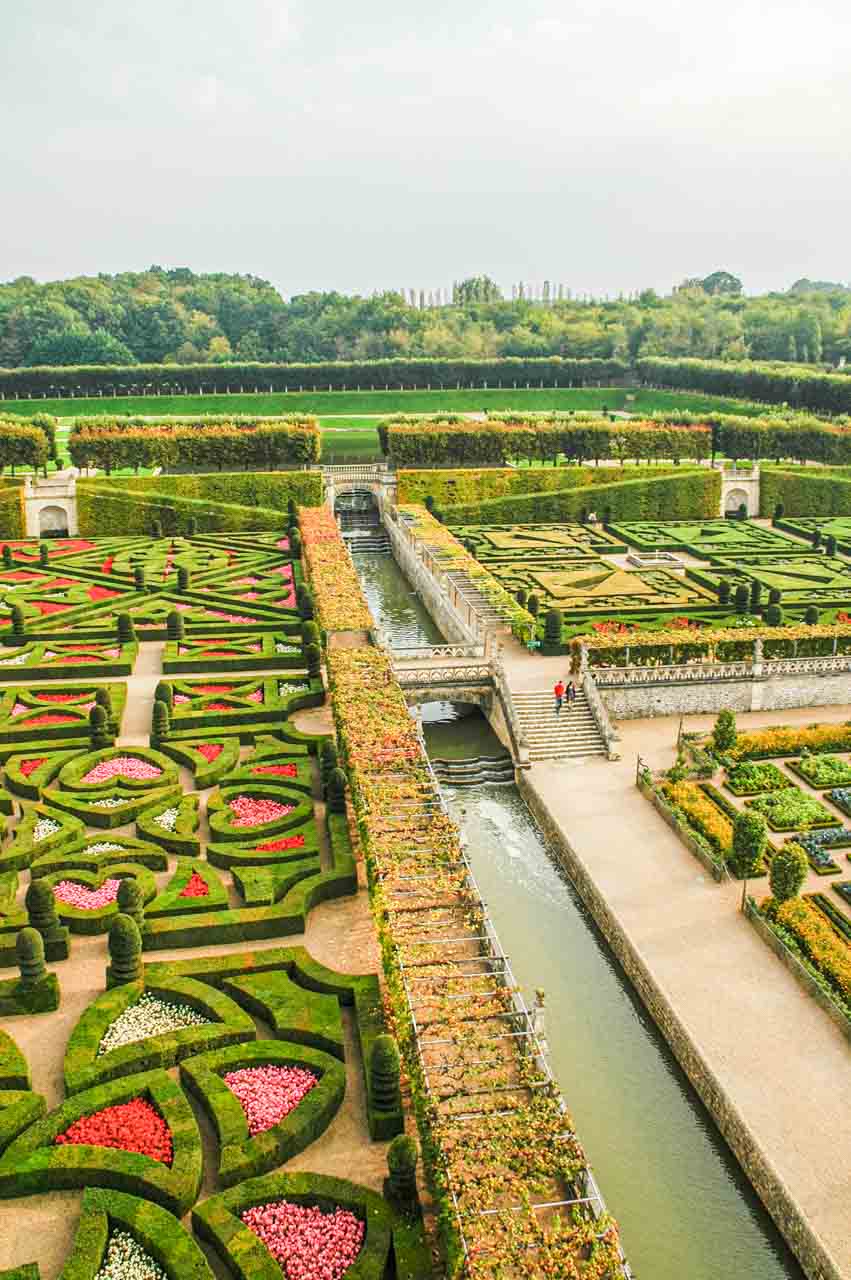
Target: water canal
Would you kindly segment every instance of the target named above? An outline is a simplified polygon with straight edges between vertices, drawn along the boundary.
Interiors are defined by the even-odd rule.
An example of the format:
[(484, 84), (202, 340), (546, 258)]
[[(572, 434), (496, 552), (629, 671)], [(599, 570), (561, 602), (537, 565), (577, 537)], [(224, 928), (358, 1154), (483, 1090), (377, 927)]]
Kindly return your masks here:
[[(444, 789), (495, 925), (530, 1005), (537, 987), (546, 990), (548, 1038), (552, 1064), (611, 1211), (620, 1221), (625, 1248), (637, 1280), (718, 1280), (732, 1276), (753, 1280), (803, 1280), (803, 1275), (599, 933), (567, 878), (553, 859), (515, 786), (478, 785)], [(355, 561), (375, 618), (396, 645), (428, 644), (440, 641), (438, 630), (390, 555), (356, 554)], [(479, 714), (470, 717), (443, 703), (424, 708), (425, 739), (434, 753), (445, 756), (451, 739), (453, 755), (478, 755), (490, 732)]]

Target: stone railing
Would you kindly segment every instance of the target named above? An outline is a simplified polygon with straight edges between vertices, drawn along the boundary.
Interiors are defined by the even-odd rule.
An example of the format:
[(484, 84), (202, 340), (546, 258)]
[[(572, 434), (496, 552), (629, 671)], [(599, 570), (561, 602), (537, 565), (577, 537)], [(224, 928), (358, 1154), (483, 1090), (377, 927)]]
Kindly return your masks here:
[(581, 678), (582, 688), (585, 695), (588, 707), (603, 740), (608, 760), (616, 760), (620, 758), (618, 744), (620, 739), (611, 720), (607, 709), (591, 675), (586, 671)]
[(486, 645), (481, 644), (445, 644), (426, 646), (412, 646), (406, 647), (392, 646), (392, 658), (394, 665), (405, 663), (438, 662), (453, 658), (466, 660), (486, 657)]
[(394, 661), (393, 666), (394, 676), (403, 688), (408, 687), (435, 686), (451, 684), (465, 684), (492, 683), (493, 672), (491, 664), (438, 666), (430, 665), (397, 665)]
[(792, 677), (800, 675), (831, 675), (851, 672), (851, 655), (762, 660), (751, 660), (723, 663), (696, 662), (677, 665), (636, 665), (624, 667), (601, 667), (588, 669), (598, 689), (615, 688), (638, 685), (700, 683), (736, 680), (764, 680), (771, 677)]

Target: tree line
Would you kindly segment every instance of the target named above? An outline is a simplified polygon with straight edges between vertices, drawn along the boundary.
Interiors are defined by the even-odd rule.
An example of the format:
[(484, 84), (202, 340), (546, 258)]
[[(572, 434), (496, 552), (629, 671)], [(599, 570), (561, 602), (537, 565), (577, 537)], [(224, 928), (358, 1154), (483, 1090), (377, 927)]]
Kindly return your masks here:
[(840, 285), (799, 280), (788, 292), (743, 297), (740, 282), (726, 271), (687, 281), (665, 298), (650, 288), (632, 296), (600, 299), (574, 297), (566, 285), (512, 286), (510, 299), (485, 275), (458, 282), (450, 289), (425, 292), (408, 286), (362, 298), (333, 291), (305, 293), (286, 299), (268, 281), (252, 276), (152, 267), (144, 271), (39, 283), (27, 275), (0, 286), (0, 367), (41, 366), (266, 363), (448, 358), (466, 361), (554, 356), (630, 361), (657, 356), (796, 361), (815, 365), (851, 357), (851, 291)]

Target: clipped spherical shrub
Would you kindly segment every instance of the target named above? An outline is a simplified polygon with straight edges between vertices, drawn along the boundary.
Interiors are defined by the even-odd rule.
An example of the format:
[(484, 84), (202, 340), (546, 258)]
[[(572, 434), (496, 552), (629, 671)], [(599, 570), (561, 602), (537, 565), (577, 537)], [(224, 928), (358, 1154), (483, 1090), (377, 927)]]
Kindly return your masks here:
[(25, 898), (25, 903), (30, 927), (34, 928), (44, 937), (55, 931), (59, 926), (56, 904), (56, 899), (51, 885), (41, 878), (30, 881)]
[(21, 982), (26, 986), (35, 986), (46, 976), (44, 942), (40, 932), (36, 928), (28, 927), (19, 931), (16, 938), (16, 959), (20, 970)]
[(115, 916), (109, 929), (108, 948), (111, 961), (109, 975), (112, 982), (116, 985), (140, 980), (143, 972), (141, 933), (134, 919), (128, 915), (120, 913)]
[(767, 829), (765, 819), (759, 814), (749, 809), (738, 813), (733, 824), (732, 852), (729, 861), (735, 873), (742, 878), (753, 875), (759, 867), (766, 849), (767, 839)]
[(341, 814), (346, 812), (346, 798), (347, 779), (343, 770), (338, 767), (331, 770), (328, 779), (326, 793), (329, 810), (333, 813)]
[(371, 1049), (369, 1067), (373, 1101), (377, 1107), (390, 1111), (399, 1105), (400, 1095), (400, 1060), (398, 1047), (394, 1038), (386, 1033), (376, 1037)]
[(117, 904), (119, 912), (125, 914), (133, 920), (141, 932), (144, 926), (144, 907), (142, 891), (137, 881), (132, 878), (123, 878), (120, 882), (117, 893)]
[(145, 567), (137, 564), (134, 568), (134, 585), (137, 590), (141, 590), (146, 587), (147, 579)]
[(159, 681), (155, 689), (154, 696), (155, 701), (163, 702), (167, 706), (170, 712), (173, 706), (173, 687), (168, 681)]
[(527, 591), (521, 587), (515, 593), (515, 598), (518, 604), (521, 608), (525, 608), (528, 597)]
[(400, 1206), (410, 1206), (418, 1201), (416, 1174), (419, 1152), (416, 1142), (407, 1134), (399, 1134), (393, 1139), (388, 1148), (387, 1155), (388, 1176), (386, 1187), (393, 1201)]
[(779, 626), (783, 624), (783, 614), (779, 605), (773, 603), (768, 605), (765, 611), (765, 621), (770, 626)]
[(183, 639), (185, 632), (185, 627), (182, 615), (179, 611), (173, 610), (168, 614), (166, 624), (167, 636), (169, 640), (176, 641)]
[(101, 706), (109, 719), (113, 713), (113, 706), (110, 692), (108, 686), (101, 686), (96, 690), (95, 699), (96, 705)]
[(806, 609), (805, 613), (804, 620), (808, 625), (816, 625), (819, 620), (819, 611), (817, 606), (813, 605), (809, 605)]
[(762, 589), (762, 583), (754, 578), (751, 583), (750, 592), (750, 604), (751, 612), (757, 612), (761, 603)]
[(734, 598), (735, 609), (738, 613), (743, 614), (748, 611), (749, 599), (749, 592), (748, 587), (744, 584), (739, 584), (736, 588)]
[(41, 568), (49, 568), (49, 549), (46, 543), (41, 543), (39, 547), (39, 562)]
[(769, 879), (772, 895), (777, 902), (782, 902), (797, 896), (808, 874), (809, 866), (805, 850), (796, 842), (790, 841), (773, 855), (769, 869)]
[(17, 639), (23, 637), (25, 632), (25, 621), (23, 611), (19, 605), (15, 604), (11, 610), (11, 629), (13, 637)]
[(781, 594), (780, 589), (774, 587), (769, 590), (769, 597), (768, 595), (769, 604), (780, 604), (781, 600)]
[(310, 620), (306, 620), (302, 623), (301, 630), (302, 643), (306, 646), (310, 644), (319, 644), (320, 638), (319, 629), (315, 621)]
[(320, 768), (323, 784), (326, 788), (331, 773), (338, 765), (338, 754), (336, 745), (332, 740), (328, 739), (323, 744), (320, 751)]
[(719, 754), (727, 753), (735, 747), (737, 739), (737, 730), (735, 714), (729, 709), (725, 708), (720, 711), (716, 719), (712, 734), (713, 748)]
[(537, 594), (531, 593), (527, 600), (526, 607), (527, 611), (536, 618), (540, 610), (540, 600)]
[(729, 604), (731, 595), (731, 585), (728, 579), (721, 579), (718, 586), (718, 599), (720, 604), (725, 606)]
[(296, 527), (291, 526), (288, 532), (290, 551), (293, 556), (300, 556), (302, 548), (302, 543), (300, 531)]

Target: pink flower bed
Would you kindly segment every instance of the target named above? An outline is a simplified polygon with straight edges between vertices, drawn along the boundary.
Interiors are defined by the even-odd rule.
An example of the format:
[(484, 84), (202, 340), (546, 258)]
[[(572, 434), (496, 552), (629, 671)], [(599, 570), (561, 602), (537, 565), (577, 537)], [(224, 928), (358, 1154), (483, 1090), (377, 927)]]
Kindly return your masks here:
[(178, 693), (174, 695), (173, 701), (175, 705), (185, 704), (191, 701), (191, 698), (187, 695)]
[(229, 801), (229, 807), (233, 816), (231, 825), (237, 827), (262, 825), (276, 820), (292, 812), (295, 806), (285, 804), (266, 798), (253, 797), (248, 795), (240, 795)]
[(240, 594), (238, 598), (242, 600), (253, 602), (259, 598), (259, 592), (252, 590)]
[(224, 1075), (224, 1082), (240, 1102), (246, 1117), (249, 1133), (252, 1137), (269, 1129), (296, 1108), (309, 1091), (317, 1085), (319, 1079), (310, 1071), (304, 1068), (268, 1065), (239, 1069)]
[(47, 757), (42, 758), (35, 758), (22, 761), (19, 767), (22, 776), (28, 777), (40, 767), (47, 762)]
[(251, 773), (255, 775), (266, 775), (286, 777), (297, 777), (297, 766), (293, 764), (273, 764), (271, 765), (263, 765), (252, 768)]
[[(38, 691), (33, 695), (40, 701), (59, 703), (69, 703), (76, 702), (81, 699), (91, 696), (91, 690), (83, 690), (75, 692), (62, 692)], [(89, 703), (90, 708), (94, 703)]]
[(266, 1246), (289, 1280), (341, 1280), (360, 1252), (363, 1244), (365, 1229), (364, 1223), (348, 1210), (338, 1208), (332, 1213), (325, 1213), (317, 1207), (297, 1205), (284, 1200), (250, 1208), (242, 1213), (241, 1220)]
[(215, 743), (199, 743), (193, 745), (195, 750), (205, 758), (210, 763), (216, 760), (223, 750), (223, 744)]
[(269, 571), (278, 574), (286, 581), (292, 581), (292, 564), (285, 564), (277, 567)]
[(284, 549), (288, 550), (290, 546), (290, 542), (288, 537), (282, 537), (276, 544), (277, 549)]
[(115, 878), (111, 878), (104, 881), (100, 887), (94, 890), (86, 886), (71, 880), (63, 880), (54, 885), (53, 893), (58, 902), (83, 910), (95, 910), (116, 902), (120, 880)]
[(207, 610), (207, 616), (214, 617), (226, 621), (230, 623), (243, 625), (250, 624), (256, 624), (257, 619), (243, 615), (233, 614), (216, 610)]
[(264, 695), (263, 690), (258, 688), (245, 696), (245, 700), (254, 703), (263, 703), (264, 699)]
[(193, 871), (186, 885), (177, 896), (184, 899), (191, 898), (199, 898), (209, 896), (210, 891), (209, 886), (203, 878), (197, 871)]
[(137, 757), (127, 756), (119, 756), (97, 763), (82, 779), (83, 784), (94, 784), (106, 782), (116, 777), (122, 776), (132, 780), (143, 781), (154, 780), (162, 775), (162, 768)]
[(209, 705), (201, 710), (208, 711), (231, 711), (235, 709), (235, 705), (221, 702), (210, 703)]

